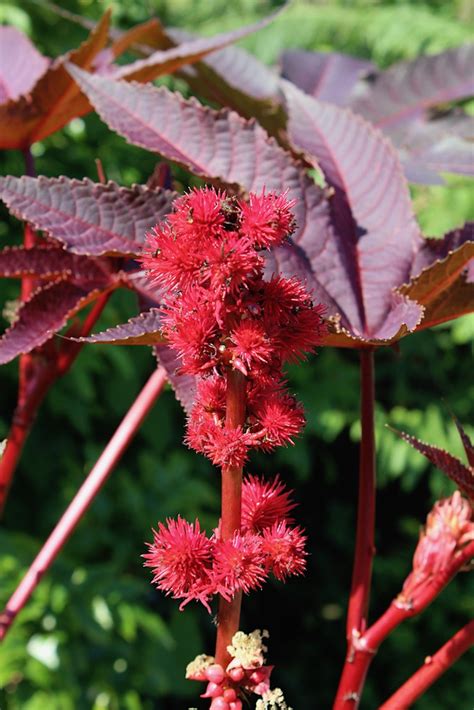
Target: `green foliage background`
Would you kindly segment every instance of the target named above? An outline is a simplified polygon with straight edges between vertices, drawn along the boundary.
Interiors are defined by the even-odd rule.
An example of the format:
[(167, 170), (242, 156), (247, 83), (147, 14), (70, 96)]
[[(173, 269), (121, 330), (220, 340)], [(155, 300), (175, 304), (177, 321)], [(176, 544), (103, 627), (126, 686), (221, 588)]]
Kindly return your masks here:
[[(218, 517), (218, 479), (211, 465), (182, 446), (184, 419), (171, 391), (164, 393), (123, 460), (0, 647), (0, 709), (5, 710), (176, 710), (195, 705), (198, 686), (183, 680), (184, 665), (199, 652), (212, 652), (214, 628), (204, 609), (187, 607), (184, 612), (152, 588), (140, 557), (152, 525), (179, 512), (211, 529)], [(357, 485), (358, 399), (358, 366), (356, 353), (326, 349), (302, 366), (289, 371), (290, 380), (308, 410), (308, 428), (295, 447), (252, 460), (252, 472), (281, 472), (301, 502), (299, 519), (309, 531), (311, 555), (307, 577), (285, 585), (271, 584), (244, 603), (243, 629), (270, 629), (270, 661), (276, 664), (275, 678), (296, 710), (330, 707), (344, 654), (344, 610), (350, 581)], [(377, 357), (377, 426), (379, 481), (377, 545), (372, 618), (384, 610), (408, 573), (418, 530), (434, 500), (451, 492), (450, 482), (383, 427), (387, 422), (460, 455), (461, 450), (447, 405), (470, 427), (474, 398), (472, 371), (473, 316), (456, 322), (404, 339), (398, 349), (381, 350)], [(90, 347), (83, 351), (72, 371), (51, 390), (26, 448), (0, 532), (0, 602), (6, 601), (154, 366), (148, 349)], [(435, 52), (472, 38), (472, 4), (467, 0), (421, 2), (331, 1), (296, 2), (270, 27), (243, 43), (266, 62), (275, 62), (283, 47), (335, 50), (371, 58), (381, 66), (425, 52)], [(474, 613), (474, 579), (462, 574), (426, 613), (400, 628), (382, 647), (370, 673), (362, 707), (373, 709)], [(94, 159), (100, 156), (108, 177), (121, 183), (144, 182), (154, 167), (155, 158), (114, 135), (92, 114), (34, 147), (39, 174), (95, 177)], [(126, 28), (155, 14), (164, 22), (209, 34), (259, 18), (281, 3), (268, 0), (113, 0), (115, 26)], [(86, 31), (49, 10), (47, 2), (7, 2), (0, 6), (0, 19), (26, 30), (43, 53), (54, 56), (82, 41)], [(463, 178), (449, 178), (446, 187), (414, 189), (415, 207), (426, 234), (437, 235), (473, 216), (472, 193)], [(468, 654), (415, 706), (420, 710), (473, 708), (472, 654)], [(0, 371), (0, 439), (5, 438), (16, 395), (16, 363)], [(133, 298), (116, 294), (99, 325), (105, 328), (133, 314)], [(67, 0), (60, 6), (95, 20), (106, 5), (98, 0)], [(0, 155), (0, 173), (23, 173), (22, 157), (14, 152)], [(2, 212), (1, 243), (20, 240), (20, 225)], [(2, 282), (0, 304), (17, 295), (16, 283)], [(185, 185), (185, 173), (175, 172)]]

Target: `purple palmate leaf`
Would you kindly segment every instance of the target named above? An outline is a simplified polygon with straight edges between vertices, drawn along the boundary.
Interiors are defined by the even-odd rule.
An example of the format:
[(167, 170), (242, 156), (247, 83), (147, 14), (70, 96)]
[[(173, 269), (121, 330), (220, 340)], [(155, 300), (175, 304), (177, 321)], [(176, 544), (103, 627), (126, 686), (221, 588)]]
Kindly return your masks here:
[[(199, 176), (235, 189), (258, 192), (263, 188), (282, 192), (288, 189), (288, 197), (296, 200), (295, 214), (297, 226), (293, 244), (277, 251), (269, 263), (270, 269), (305, 280), (317, 300), (325, 304), (338, 332), (331, 335), (330, 344), (357, 347), (360, 341), (375, 343), (400, 337), (417, 326), (424, 312), (421, 306), (403, 295), (394, 293), (394, 289), (409, 281), (414, 256), (423, 244), (411, 208), (408, 190), (396, 155), (388, 142), (362, 119), (335, 107), (329, 107), (326, 116), (332, 149), (320, 154), (334, 193), (331, 198), (309, 178), (303, 166), (272, 140), (258, 124), (245, 121), (230, 110), (215, 111), (164, 89), (117, 81), (92, 75), (71, 66), (71, 71), (107, 125), (133, 143), (180, 163)], [(310, 148), (321, 146), (322, 129), (317, 143), (313, 118), (300, 111), (296, 118), (304, 139), (313, 139)], [(318, 103), (293, 88), (304, 101)], [(336, 119), (334, 111), (347, 122), (342, 126)], [(349, 142), (339, 131), (349, 130)]]
[(33, 293), (29, 300), (23, 303), (18, 311), (16, 319), (0, 339), (0, 364), (4, 364), (14, 359), (19, 355), (28, 353), (46, 342), (65, 325), (70, 317), (89, 303), (97, 298), (102, 289), (96, 287), (91, 283), (86, 287), (77, 285), (65, 280), (59, 280), (46, 285)]
[(474, 470), (472, 465), (466, 465), (457, 458), (440, 448), (423, 442), (412, 436), (394, 429), (390, 427), (394, 432), (422, 454), (433, 464), (447, 475), (470, 499), (474, 501)]
[(474, 74), (472, 70), (474, 63), (474, 44), (468, 44), (457, 48), (448, 50), (436, 55), (420, 57), (412, 61), (402, 62), (377, 75), (359, 83), (351, 99), (351, 108), (385, 131), (389, 131), (417, 118), (425, 116), (428, 108), (474, 95)]
[(108, 330), (85, 337), (76, 339), (81, 342), (98, 343), (104, 343), (116, 345), (154, 345), (166, 342), (161, 333), (161, 311), (157, 308), (153, 308), (132, 318), (128, 322), (108, 329)]
[(285, 51), (280, 58), (282, 77), (287, 79), (309, 95), (320, 100), (343, 106), (348, 103), (352, 88), (361, 77), (372, 72), (375, 68), (371, 62), (342, 54), (301, 51)]
[(111, 181), (105, 185), (85, 179), (80, 181), (67, 178), (37, 178), (8, 176), (0, 179), (0, 196), (14, 215), (29, 222), (36, 229), (44, 231), (50, 236), (66, 245), (67, 249), (77, 254), (94, 255), (138, 255), (141, 251), (146, 231), (157, 223), (170, 211), (175, 193), (162, 190), (151, 190), (139, 185), (124, 189)]
[[(422, 309), (413, 302), (394, 300), (393, 289), (409, 278), (414, 255), (422, 243), (411, 205), (409, 192), (396, 153), (386, 139), (368, 123), (348, 110), (317, 101), (286, 81), (284, 85), (288, 116), (288, 136), (293, 146), (302, 152), (313, 165), (321, 167), (334, 192), (331, 201), (335, 237), (328, 243), (321, 242), (321, 251), (310, 256), (318, 266), (318, 276), (323, 271), (324, 285), (350, 321), (352, 333), (364, 339), (389, 339), (396, 336), (402, 325), (412, 331), (421, 319)], [(297, 239), (296, 243), (308, 252), (306, 241)]]
[(47, 70), (50, 60), (38, 52), (34, 46), (26, 36), (14, 27), (2, 27), (0, 29), (0, 104), (16, 99), (20, 96), (27, 94), (39, 78)]
[(63, 249), (55, 247), (36, 246), (28, 249), (21, 247), (7, 247), (0, 251), (0, 277), (15, 278), (21, 278), (25, 276), (32, 276), (42, 279), (48, 279), (60, 277), (70, 277), (75, 283), (106, 280), (110, 278), (110, 273), (107, 269), (107, 261), (94, 259), (69, 253)]

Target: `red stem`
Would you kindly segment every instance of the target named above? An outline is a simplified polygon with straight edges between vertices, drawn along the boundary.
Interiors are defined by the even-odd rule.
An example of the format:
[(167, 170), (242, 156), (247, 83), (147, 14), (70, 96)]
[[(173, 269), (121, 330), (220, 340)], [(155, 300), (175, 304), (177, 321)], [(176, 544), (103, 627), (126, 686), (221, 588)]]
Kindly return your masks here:
[[(2, 516), (17, 465), (38, 410), (49, 389), (57, 378), (65, 374), (83, 347), (83, 343), (68, 341), (66, 346), (58, 355), (55, 350), (51, 353), (42, 350), (42, 355), (37, 357), (31, 354), (20, 357), (20, 384), (19, 398), (14, 414), (4, 453), (0, 460), (0, 516)], [(102, 312), (111, 294), (106, 293), (98, 298), (83, 322), (77, 336), (87, 336)]]
[[(25, 165), (25, 175), (32, 177), (36, 177), (36, 168), (30, 145), (29, 147), (23, 150), (24, 161)], [(34, 288), (35, 278), (30, 276), (25, 276), (22, 278), (21, 291), (21, 301), (27, 300)], [(27, 224), (25, 224), (23, 245), (27, 249), (34, 247), (37, 240), (34, 230)]]
[(359, 464), (359, 482), (357, 524), (354, 564), (347, 620), (347, 640), (351, 645), (354, 634), (361, 634), (366, 630), (372, 571), (373, 557), (375, 552), (374, 539), (375, 517), (375, 457), (374, 412), (375, 391), (374, 386), (374, 359), (372, 350), (360, 350), (360, 366), (361, 384), (360, 392), (361, 404), (360, 414), (361, 424), (361, 438)]
[(372, 660), (381, 644), (395, 628), (399, 626), (403, 621), (420, 613), (433, 601), (463, 567), (474, 558), (474, 540), (455, 556), (449, 566), (428, 581), (417, 594), (416, 598), (402, 605), (399, 601), (395, 600), (380, 618), (361, 636), (355, 636), (348, 652), (333, 710), (355, 710), (359, 705), (366, 675)]
[(100, 183), (105, 184), (107, 183), (105, 172), (103, 168), (102, 162), (100, 158), (96, 158), (95, 161), (98, 178)]
[[(241, 527), (242, 467), (224, 467), (222, 471), (221, 534), (224, 540), (231, 538)], [(227, 649), (231, 642), (232, 638), (239, 628), (242, 593), (238, 592), (230, 602), (220, 597), (219, 602), (217, 638), (216, 643), (216, 662), (226, 668), (231, 659)], [(246, 413), (245, 378), (239, 371), (229, 370), (227, 378), (226, 427), (235, 428), (244, 424)]]
[(8, 435), (7, 442), (3, 455), (0, 459), (0, 516), (4, 509), (16, 467), (20, 458), (23, 448), (39, 407), (52, 383), (57, 376), (54, 367), (49, 367), (45, 362), (38, 365), (35, 369), (34, 379), (26, 382), (23, 388), (23, 395), (19, 400), (13, 416), (12, 424)]
[(3, 639), (17, 615), (22, 609), (37, 586), (42, 577), (49, 568), (85, 513), (133, 438), (139, 427), (161, 393), (166, 381), (166, 372), (161, 367), (154, 371), (134, 402), (99, 458), (28, 570), (25, 576), (7, 603), (0, 617), (0, 639)]
[[(0, 516), (2, 515), (16, 466), (20, 457), (26, 437), (33, 421), (37, 410), (51, 382), (51, 375), (45, 361), (35, 366), (34, 357), (30, 354), (21, 355), (19, 361), (19, 373), (18, 400), (4, 453), (0, 460)], [(30, 276), (24, 276), (21, 281), (20, 301), (24, 302), (29, 298), (35, 287), (35, 278)], [(34, 161), (30, 147), (23, 150), (23, 154), (25, 165), (25, 174), (31, 177), (37, 176)], [(26, 223), (24, 229), (23, 245), (27, 249), (32, 248), (36, 243), (36, 236), (34, 230)]]
[[(365, 680), (368, 664), (364, 665), (355, 652), (354, 645), (366, 630), (374, 553), (376, 471), (375, 462), (374, 411), (375, 397), (374, 374), (374, 358), (372, 349), (360, 350), (360, 404), (361, 438), (359, 461), (359, 479), (357, 525), (353, 571), (346, 628), (346, 633), (348, 649), (335, 702), (334, 708), (357, 707), (359, 696)], [(357, 686), (357, 691), (352, 690)]]
[(400, 710), (400, 708), (408, 708), (442, 675), (452, 666), (461, 655), (474, 645), (474, 619), (461, 629), (433, 655), (426, 658), (423, 666), (382, 705), (379, 710)]

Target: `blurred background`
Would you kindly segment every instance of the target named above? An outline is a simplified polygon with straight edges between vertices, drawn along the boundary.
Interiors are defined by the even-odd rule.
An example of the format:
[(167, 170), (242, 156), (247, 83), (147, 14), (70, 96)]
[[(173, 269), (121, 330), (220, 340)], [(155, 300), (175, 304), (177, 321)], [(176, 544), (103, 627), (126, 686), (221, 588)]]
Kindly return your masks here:
[[(140, 556), (156, 522), (178, 513), (211, 529), (218, 518), (219, 484), (217, 472), (202, 458), (182, 446), (184, 416), (171, 391), (166, 391), (96, 501), (16, 622), (0, 650), (0, 709), (7, 710), (179, 710), (195, 705), (200, 686), (183, 680), (184, 667), (197, 653), (212, 652), (215, 630), (204, 608), (188, 606), (185, 611), (153, 589)], [(345, 651), (344, 618), (351, 573), (355, 520), (358, 458), (358, 354), (326, 348), (301, 366), (288, 369), (289, 379), (307, 409), (308, 427), (295, 446), (269, 456), (253, 456), (249, 471), (281, 473), (300, 504), (297, 520), (307, 528), (311, 553), (307, 576), (285, 584), (271, 583), (244, 602), (242, 629), (269, 628), (269, 661), (276, 665), (275, 680), (295, 710), (331, 707)], [(461, 447), (448, 410), (452, 408), (472, 436), (474, 385), (472, 374), (474, 316), (402, 339), (400, 346), (377, 352), (377, 431), (379, 484), (376, 558), (371, 619), (381, 613), (399, 590), (410, 568), (419, 529), (435, 499), (452, 493), (450, 482), (383, 426), (388, 423), (461, 456)], [(85, 347), (70, 373), (50, 391), (25, 450), (0, 530), (0, 603), (4, 603), (83, 480), (155, 364), (147, 348), (103, 348)], [(474, 7), (471, 0), (396, 1), (297, 1), (268, 28), (242, 43), (268, 64), (276, 63), (283, 48), (296, 48), (344, 52), (372, 60), (380, 66), (456, 46), (472, 38)], [(112, 6), (114, 26), (124, 29), (155, 15), (164, 23), (209, 35), (254, 21), (282, 3), (269, 0), (134, 0), (67, 0), (55, 7), (40, 0), (2, 1), (0, 21), (17, 26), (29, 35), (42, 53), (53, 57), (81, 43), (86, 29), (60, 15), (61, 8), (95, 21), (107, 6)], [(460, 575), (423, 616), (403, 625), (381, 648), (370, 672), (362, 707), (374, 709), (474, 613), (474, 575)], [(92, 115), (77, 120), (33, 148), (39, 174), (96, 178), (94, 158), (100, 157), (108, 177), (122, 184), (145, 182), (157, 162), (151, 154), (130, 146)], [(474, 216), (472, 196), (465, 178), (447, 177), (446, 186), (412, 189), (415, 207), (425, 233), (436, 236)], [(415, 706), (420, 710), (473, 710), (472, 652), (461, 659)], [(5, 438), (16, 399), (17, 363), (0, 370), (0, 439)], [(122, 321), (134, 313), (133, 296), (115, 293), (97, 330)], [(22, 227), (1, 209), (0, 238), (2, 245), (19, 242)], [(14, 151), (0, 154), (0, 174), (23, 174), (22, 156)], [(0, 305), (18, 295), (17, 282), (0, 281)], [(173, 173), (181, 188), (187, 187), (186, 174), (178, 169)]]

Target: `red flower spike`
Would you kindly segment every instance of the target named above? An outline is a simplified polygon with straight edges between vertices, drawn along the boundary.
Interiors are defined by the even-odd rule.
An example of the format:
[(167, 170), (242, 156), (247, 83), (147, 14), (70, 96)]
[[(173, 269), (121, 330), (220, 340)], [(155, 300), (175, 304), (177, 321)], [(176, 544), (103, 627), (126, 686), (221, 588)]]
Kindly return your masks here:
[[(282, 369), (284, 361), (295, 361), (319, 344), (325, 331), (322, 306), (314, 306), (310, 295), (298, 280), (275, 277), (265, 282), (263, 249), (279, 246), (294, 230), (293, 205), (284, 195), (269, 194), (251, 195), (246, 203), (210, 188), (191, 192), (177, 200), (166, 224), (157, 226), (148, 236), (142, 262), (155, 284), (166, 290), (160, 317), (162, 332), (181, 360), (180, 372), (197, 377), (196, 399), (188, 419), (186, 443), (224, 469), (241, 469), (252, 447), (267, 450), (293, 442), (305, 423), (302, 407), (286, 392)], [(200, 531), (197, 521), (194, 526), (180, 519), (160, 526), (146, 559), (155, 572), (154, 582), (165, 592), (183, 600), (181, 606), (195, 598), (209, 608), (209, 599), (217, 593), (229, 602), (239, 590), (246, 593), (260, 587), (271, 571), (279, 579), (305, 571), (305, 537), (301, 529), (290, 527), (289, 513), (295, 507), (279, 478), (269, 484), (252, 477), (244, 483), (241, 528), (229, 539), (221, 540), (218, 528), (210, 540)], [(272, 667), (264, 665), (262, 640), (267, 632), (249, 634), (235, 633), (227, 650), (233, 658), (225, 671), (206, 655), (190, 666), (188, 677), (208, 679), (205, 697), (212, 698), (212, 710), (242, 710), (239, 691), (267, 694)], [(239, 507), (232, 514), (232, 530), (239, 526)], [(240, 384), (233, 402), (232, 381)], [(218, 644), (218, 658), (222, 657), (222, 644)], [(232, 373), (232, 369), (241, 371), (243, 378)]]
[(248, 593), (254, 589), (261, 588), (263, 582), (267, 576), (267, 572), (265, 568), (265, 557), (262, 550), (261, 539), (256, 535), (235, 533), (234, 537), (230, 540), (216, 542), (214, 557), (213, 573), (217, 591), (227, 599), (231, 599), (238, 590)]
[(276, 523), (270, 528), (265, 529), (262, 534), (263, 540), (262, 546), (263, 550), (267, 556), (269, 566), (274, 576), (281, 581), (285, 581), (288, 576), (304, 574), (306, 567), (306, 561), (307, 553), (305, 549), (306, 537), (303, 533), (302, 529), (298, 527), (289, 527), (285, 521)]
[(250, 474), (243, 482), (242, 495), (242, 529), (256, 533), (260, 532), (278, 522), (284, 521), (288, 523), (292, 522), (289, 513), (296, 505), (290, 501), (291, 493), (280, 480), (278, 474), (271, 483)]
[(167, 594), (172, 594), (174, 598), (195, 599), (206, 600), (202, 590), (208, 586), (212, 555), (212, 543), (200, 529), (198, 520), (192, 525), (178, 516), (177, 520), (167, 519), (167, 527), (159, 522), (158, 531), (154, 531), (154, 543), (148, 544), (149, 552), (142, 556), (146, 559), (145, 566), (151, 567), (154, 573), (153, 582), (160, 589)]
[[(251, 195), (246, 204), (210, 188), (191, 192), (176, 200), (173, 214), (169, 216), (167, 224), (159, 226), (149, 235), (143, 261), (153, 280), (170, 291), (163, 304), (162, 330), (171, 347), (175, 349), (182, 361), (181, 373), (203, 377), (213, 374), (215, 394), (225, 390), (224, 380), (230, 366), (238, 370), (247, 378), (248, 404), (248, 419), (243, 428), (230, 431), (225, 427), (225, 397), (219, 398), (219, 403), (209, 400), (209, 388), (198, 387), (198, 397), (188, 425), (187, 443), (219, 466), (240, 466), (245, 462), (250, 446), (272, 451), (275, 446), (291, 443), (304, 424), (302, 409), (281, 388), (283, 360), (297, 360), (319, 342), (324, 331), (321, 308), (313, 305), (309, 294), (298, 280), (275, 277), (268, 283), (263, 280), (264, 261), (259, 249), (280, 243), (293, 229), (292, 204), (282, 195), (269, 194)], [(260, 392), (260, 401), (252, 401), (251, 393)]]
[(286, 194), (278, 195), (272, 193), (266, 194), (259, 195), (251, 194), (248, 203), (241, 202), (242, 217), (241, 230), (242, 234), (258, 247), (263, 248), (268, 248), (280, 245), (284, 239), (294, 231), (295, 223), (291, 210), (297, 202), (287, 200)]

